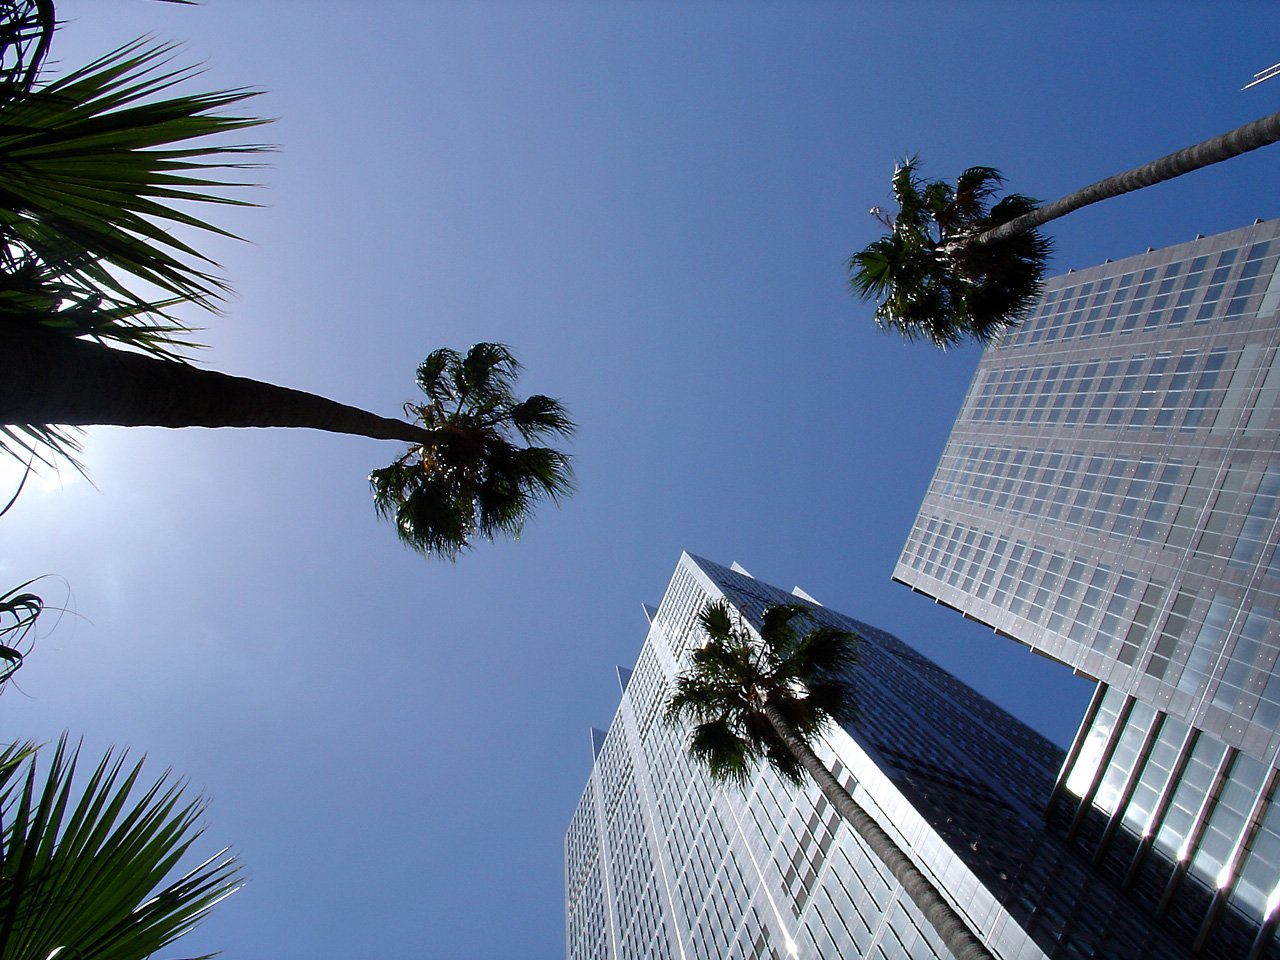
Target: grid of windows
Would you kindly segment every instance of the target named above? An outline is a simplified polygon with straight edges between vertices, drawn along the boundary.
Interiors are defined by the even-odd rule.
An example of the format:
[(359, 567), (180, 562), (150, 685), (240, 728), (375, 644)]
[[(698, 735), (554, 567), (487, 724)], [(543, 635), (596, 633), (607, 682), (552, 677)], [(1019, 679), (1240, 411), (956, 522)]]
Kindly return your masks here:
[(1062, 777), (1053, 822), (1107, 874), (1210, 954), (1247, 956), (1251, 939), (1280, 902), (1280, 814), (1273, 812), (1274, 780), (1280, 773), (1280, 489), (1280, 221), (1272, 221), (1052, 279), (1033, 317), (985, 354), (897, 567), (895, 578), (1103, 682), (1104, 687)]
[[(567, 939), (570, 960), (741, 958), (777, 960), (863, 956), (894, 960), (948, 960), (939, 938), (887, 870), (812, 785), (798, 790), (765, 768), (744, 791), (718, 789), (685, 755), (682, 735), (656, 719), (680, 660), (673, 653), (695, 644), (691, 615), (708, 596), (723, 594), (750, 616), (795, 597), (729, 569), (686, 556), (681, 563), (626, 685), (617, 716), (596, 757), (589, 787), (566, 835)], [(1041, 816), (1062, 752), (896, 638), (824, 608), (813, 607), (814, 620), (858, 632), (863, 639), (856, 683), (864, 718), (846, 732), (836, 731), (818, 750), (837, 777), (908, 851), (984, 937), (993, 936), (1002, 960), (1064, 956), (1084, 948), (1152, 960), (1177, 956), (1164, 935), (1096, 889), (1090, 874), (1073, 866), (1062, 844), (1043, 829)]]
[(1280, 683), (1276, 611), (1280, 611), (1280, 277), (1280, 222), (1274, 221), (1053, 279), (1033, 317), (985, 355), (894, 574), (900, 580), (1088, 674), (1117, 686), (1273, 766), (1280, 755)]
[(1141, 269), (1119, 270), (1095, 280), (1072, 282), (1070, 274), (1061, 285), (1047, 291), (1038, 308), (1004, 344), (1010, 348), (1071, 341), (1154, 328), (1180, 327), (1191, 321), (1197, 324), (1216, 319), (1235, 320), (1258, 308), (1264, 282), (1275, 269), (1276, 244), (1269, 240), (1261, 240), (1211, 254), (1183, 254), (1191, 245), (1170, 249), (1174, 259), (1162, 265)]
[(1094, 858), (1102, 858), (1108, 846), (1120, 849), (1130, 860), (1125, 874), (1133, 879), (1144, 856), (1161, 858), (1164, 889), (1176, 896), (1182, 884), (1193, 899), (1201, 889), (1221, 889), (1235, 910), (1256, 929), (1275, 907), (1274, 900), (1280, 879), (1280, 810), (1275, 793), (1275, 778), (1268, 766), (1110, 687), (1104, 692), (1064, 778), (1064, 786), (1079, 808), (1072, 818), (1078, 825), (1089, 816), (1099, 816), (1118, 827), (1124, 840), (1109, 831), (1079, 834), (1086, 842), (1101, 845)]
[(998, 369), (984, 377), (965, 415), (968, 422), (990, 424), (1068, 426), (1084, 425), (1109, 431), (1138, 429), (1149, 426), (1157, 430), (1209, 428), (1213, 425), (1211, 410), (1216, 391), (1226, 383), (1241, 353), (1221, 346), (1206, 351), (1197, 347), (1176, 354), (1161, 351), (1149, 356), (1141, 352), (1127, 357), (1099, 356), (1084, 360), (1021, 364)]

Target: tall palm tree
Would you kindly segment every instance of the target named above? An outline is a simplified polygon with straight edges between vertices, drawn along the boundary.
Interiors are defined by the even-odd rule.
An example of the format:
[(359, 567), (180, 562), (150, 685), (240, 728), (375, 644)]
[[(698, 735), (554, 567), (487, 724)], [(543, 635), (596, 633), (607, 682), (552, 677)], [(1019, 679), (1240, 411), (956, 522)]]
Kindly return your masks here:
[(836, 779), (810, 746), (831, 724), (851, 723), (858, 713), (849, 675), (856, 663), (858, 638), (852, 633), (813, 623), (805, 606), (784, 604), (766, 607), (758, 634), (723, 600), (710, 602), (699, 612), (698, 621), (708, 639), (691, 653), (692, 667), (678, 678), (665, 712), (670, 723), (693, 722), (687, 750), (720, 782), (746, 785), (761, 760), (766, 761), (786, 779), (798, 786), (807, 772), (825, 796), (899, 882), (957, 960), (991, 960), (992, 955), (918, 867)]
[(144, 960), (190, 931), (216, 904), (239, 888), (236, 860), (224, 850), (176, 878), (171, 877), (198, 835), (202, 802), (183, 799), (182, 786), (166, 775), (148, 787), (140, 780), (141, 762), (127, 765), (123, 755), (106, 755), (78, 794), (73, 787), (79, 750), (69, 747), (64, 736), (47, 764), (39, 763), (30, 744), (0, 750), (0, 960)]
[(476, 535), (515, 534), (536, 500), (568, 493), (571, 475), (565, 454), (512, 440), (570, 434), (573, 425), (558, 402), (540, 395), (517, 403), (511, 391), (519, 366), (505, 346), (479, 343), (464, 361), (451, 351), (433, 353), (419, 370), (419, 384), (436, 383), (453, 357), (480, 386), (456, 393), (454, 406), (408, 405), (417, 423), (384, 417), (319, 396), (191, 366), (183, 356), (190, 330), (173, 310), (184, 303), (214, 312), (228, 291), (215, 264), (169, 230), (230, 234), (190, 213), (191, 204), (247, 204), (231, 194), (262, 145), (229, 143), (226, 138), (267, 121), (223, 112), (256, 95), (246, 89), (172, 95), (193, 71), (170, 67), (173, 47), (140, 39), (47, 83), (39, 70), (54, 27), (52, 0), (0, 0), (0, 358), (0, 449), (25, 459), (48, 451), (74, 459), (76, 440), (61, 427), (93, 424), (228, 427), (302, 427), (408, 442), (414, 445), (388, 469), (374, 473), (378, 512), (395, 515), (397, 532), (418, 551), (453, 557)]
[(0, 323), (0, 354), (15, 368), (0, 380), (0, 423), (188, 427), (301, 427), (411, 443), (407, 451), (387, 467), (370, 475), (377, 513), (393, 520), (399, 538), (420, 553), (454, 559), (478, 537), (492, 541), (499, 533), (516, 537), (538, 500), (558, 500), (572, 491), (572, 468), (567, 454), (535, 443), (544, 437), (571, 435), (575, 426), (559, 401), (541, 394), (518, 400), (513, 388), (521, 366), (505, 345), (478, 343), (464, 355), (449, 349), (436, 350), (419, 366), (417, 380), (428, 402), (405, 405), (414, 422), (383, 417), (320, 396), (69, 337), (39, 326)]
[(918, 163), (913, 157), (896, 167), (892, 186), (900, 211), (895, 217), (873, 207), (872, 213), (890, 232), (850, 257), (850, 286), (860, 298), (877, 302), (874, 318), (883, 328), (897, 329), (908, 339), (924, 338), (943, 348), (970, 338), (986, 343), (1027, 316), (1039, 296), (1050, 247), (1037, 228), (1079, 208), (1149, 186), (1222, 161), (1280, 140), (1280, 113), (1275, 113), (1147, 164), (1097, 182), (1040, 208), (1028, 198), (1013, 193), (991, 205), (1003, 177), (991, 167), (973, 167), (961, 174), (953, 188), (943, 181), (927, 181), (917, 177)]

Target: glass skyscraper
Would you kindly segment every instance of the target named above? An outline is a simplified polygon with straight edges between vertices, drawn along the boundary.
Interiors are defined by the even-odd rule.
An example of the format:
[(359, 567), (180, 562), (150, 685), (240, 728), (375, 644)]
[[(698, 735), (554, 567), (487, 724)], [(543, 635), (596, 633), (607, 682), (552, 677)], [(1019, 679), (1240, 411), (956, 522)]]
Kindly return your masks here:
[(863, 637), (855, 682), (861, 718), (847, 729), (832, 729), (817, 750), (852, 794), (911, 857), (1000, 960), (1052, 957), (1180, 958), (1192, 956), (1138, 909), (1043, 817), (1064, 759), (1062, 751), (899, 640), (880, 630), (824, 608), (798, 589), (790, 594), (758, 581), (737, 566), (728, 568), (685, 554), (657, 610), (646, 608), (651, 626), (633, 670), (620, 672), (622, 700), (608, 732), (594, 731), (592, 772), (566, 836), (566, 935), (569, 960), (779, 960), (859, 957), (922, 960), (950, 955), (888, 871), (811, 785), (799, 790), (763, 768), (745, 789), (717, 787), (685, 754), (686, 734), (663, 723), (663, 707), (689, 650), (703, 639), (694, 618), (707, 600), (724, 597), (755, 624), (767, 604), (808, 602), (814, 618)]
[(1141, 910), (1202, 956), (1254, 957), (1274, 954), (1280, 882), (1280, 804), (1276, 796), (1280, 746), (1280, 503), (1280, 221), (1271, 221), (1068, 274), (1050, 282), (1033, 317), (985, 353), (898, 565), (894, 578), (1099, 682), (1097, 692), (1060, 773), (1047, 814), (1050, 827)]

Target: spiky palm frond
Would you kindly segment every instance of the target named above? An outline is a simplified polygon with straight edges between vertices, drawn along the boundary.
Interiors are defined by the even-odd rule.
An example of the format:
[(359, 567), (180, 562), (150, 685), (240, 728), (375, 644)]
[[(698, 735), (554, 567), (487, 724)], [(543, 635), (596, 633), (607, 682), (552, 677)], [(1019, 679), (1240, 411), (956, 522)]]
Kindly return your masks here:
[(234, 858), (221, 852), (175, 880), (170, 878), (200, 832), (197, 823), (202, 803), (183, 800), (181, 786), (166, 775), (146, 788), (140, 780), (141, 762), (126, 766), (124, 755), (106, 755), (77, 794), (74, 783), (79, 752), (61, 739), (43, 773), (29, 744), (0, 749), (0, 811), (3, 815), (0, 866), (0, 955), (9, 960), (43, 960), (64, 956), (88, 960), (143, 960), (185, 934), (217, 903), (238, 888)]
[(998, 241), (978, 242), (980, 235), (1036, 207), (1034, 201), (1015, 193), (992, 203), (1004, 181), (1000, 172), (990, 167), (971, 167), (959, 176), (954, 187), (943, 181), (928, 181), (918, 176), (918, 164), (914, 158), (902, 162), (895, 170), (891, 186), (899, 208), (896, 217), (873, 211), (890, 230), (849, 259), (850, 285), (860, 299), (876, 301), (875, 320), (882, 328), (898, 330), (906, 339), (925, 339), (942, 348), (971, 338), (986, 343), (1022, 320), (1038, 300), (1051, 243), (1034, 229)]
[(0, 4), (0, 97), (29, 88), (37, 76), (47, 54), (56, 24), (52, 0), (3, 0)]
[[(173, 234), (175, 226), (231, 237), (226, 231), (184, 210), (185, 204), (251, 205), (226, 191), (247, 184), (225, 174), (252, 166), (243, 158), (266, 148), (261, 145), (226, 143), (223, 137), (267, 122), (259, 118), (231, 116), (221, 112), (256, 95), (248, 89), (169, 95), (197, 71), (171, 67), (175, 46), (138, 39), (69, 74), (0, 101), (0, 237), (4, 238), (7, 274), (29, 273), (16, 292), (8, 282), (0, 293), (0, 318), (58, 324), (86, 310), (113, 313), (95, 325), (98, 338), (133, 337), (130, 344), (164, 355), (177, 355), (174, 337), (187, 329), (168, 309), (176, 303), (193, 303), (212, 310), (227, 291), (213, 261)], [(46, 292), (57, 304), (53, 318), (31, 313), (31, 290)], [(139, 338), (130, 328), (154, 328)], [(78, 318), (71, 326), (79, 334), (85, 325)]]
[(665, 719), (670, 724), (692, 723), (688, 750), (718, 781), (745, 784), (760, 761), (766, 761), (786, 779), (798, 783), (803, 779), (803, 767), (764, 713), (766, 705), (776, 707), (805, 739), (817, 738), (829, 722), (850, 722), (856, 715), (856, 704), (849, 673), (857, 661), (857, 635), (812, 622), (810, 609), (800, 604), (774, 604), (764, 609), (759, 630), (754, 630), (724, 600), (707, 603), (698, 613), (698, 623), (707, 640), (690, 653), (690, 668), (679, 676), (665, 707)]
[(417, 381), (428, 402), (406, 404), (406, 411), (425, 429), (434, 432), (439, 439), (429, 444), (417, 445), (389, 466), (370, 473), (375, 510), (393, 523), (402, 542), (420, 553), (454, 559), (477, 538), (492, 541), (501, 536), (517, 538), (535, 506), (545, 499), (556, 503), (574, 490), (571, 460), (564, 452), (532, 443), (551, 436), (569, 437), (575, 427), (560, 401), (539, 394), (519, 401), (513, 393), (521, 367), (509, 349), (501, 344), (479, 343), (464, 354), (447, 348), (435, 351), (419, 366)]
[[(266, 147), (226, 142), (225, 137), (266, 121), (223, 112), (257, 94), (243, 89), (174, 95), (174, 88), (196, 75), (196, 70), (172, 67), (174, 46), (139, 39), (51, 82), (41, 82), (41, 67), (56, 23), (50, 0), (8, 0), (0, 6), (0, 323), (38, 323), (72, 336), (108, 340), (175, 360), (190, 346), (187, 324), (172, 310), (183, 302), (214, 310), (228, 289), (210, 259), (173, 234), (174, 228), (233, 236), (183, 208), (192, 204), (248, 205), (227, 190), (248, 185), (237, 173), (249, 167), (245, 157)], [(79, 469), (74, 431), (47, 424), (11, 424), (0, 430), (0, 449), (24, 461), (32, 454), (49, 464), (63, 457)]]
[[(249, 185), (240, 174), (263, 145), (228, 142), (227, 137), (267, 121), (224, 112), (257, 94), (246, 89), (175, 95), (197, 70), (172, 66), (175, 46), (139, 39), (59, 78), (44, 83), (40, 70), (55, 26), (50, 0), (8, 0), (0, 4), (0, 322), (38, 323), (72, 336), (114, 342), (174, 360), (192, 346), (189, 328), (173, 309), (186, 302), (214, 311), (228, 289), (214, 262), (180, 238), (184, 231), (232, 235), (186, 209), (197, 204), (251, 205), (229, 191)], [(0, 449), (25, 460), (31, 453), (47, 464), (64, 457), (77, 467), (75, 433), (51, 424), (10, 424), (0, 434)]]

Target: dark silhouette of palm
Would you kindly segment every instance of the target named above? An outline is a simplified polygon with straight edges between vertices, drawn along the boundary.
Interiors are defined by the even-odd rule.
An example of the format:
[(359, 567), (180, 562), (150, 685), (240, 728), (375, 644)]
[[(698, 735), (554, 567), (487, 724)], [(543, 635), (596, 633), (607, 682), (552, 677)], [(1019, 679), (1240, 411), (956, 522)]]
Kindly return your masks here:
[(540, 395), (518, 402), (511, 391), (520, 366), (505, 346), (479, 343), (464, 358), (450, 350), (435, 351), (417, 370), (429, 402), (405, 408), (416, 422), (388, 418), (311, 393), (195, 367), (185, 361), (187, 327), (173, 310), (184, 303), (215, 311), (228, 290), (212, 261), (170, 233), (171, 225), (228, 235), (190, 212), (193, 205), (238, 204), (247, 160), (265, 147), (226, 139), (266, 122), (225, 112), (255, 95), (244, 89), (182, 95), (173, 91), (194, 72), (168, 65), (173, 47), (140, 39), (47, 83), (39, 73), (55, 24), (51, 0), (0, 0), (0, 352), (7, 364), (0, 381), (0, 449), (23, 459), (73, 458), (78, 445), (64, 426), (298, 427), (410, 442), (409, 452), (372, 478), (378, 511), (393, 518), (401, 539), (423, 553), (454, 557), (477, 537), (516, 536), (537, 500), (557, 499), (572, 490), (568, 456), (533, 441), (572, 432), (572, 424), (559, 401)]
[(1035, 230), (1023, 231), (991, 245), (974, 242), (979, 235), (1035, 208), (1032, 199), (1014, 193), (992, 204), (1003, 177), (991, 167), (975, 167), (961, 173), (954, 187), (944, 182), (921, 180), (914, 158), (896, 167), (892, 188), (900, 209), (896, 216), (872, 211), (891, 231), (850, 258), (851, 283), (858, 296), (879, 301), (874, 318), (883, 327), (899, 330), (907, 339), (924, 338), (943, 348), (971, 337), (985, 343), (1030, 311), (1039, 295), (1051, 244)]
[(539, 394), (518, 401), (513, 391), (520, 365), (506, 346), (482, 342), (463, 355), (449, 349), (436, 350), (418, 367), (417, 382), (428, 400), (405, 405), (406, 413), (433, 437), (431, 443), (417, 444), (386, 468), (371, 472), (370, 480), (378, 513), (392, 521), (402, 542), (421, 553), (454, 559), (477, 538), (492, 540), (501, 535), (517, 538), (534, 505), (542, 499), (556, 501), (573, 491), (573, 473), (568, 455), (536, 443), (547, 437), (572, 435), (574, 425), (559, 401)]
[(1182, 175), (1280, 140), (1280, 112), (1148, 163), (1097, 182), (1042, 207), (1018, 193), (994, 200), (1003, 176), (991, 167), (972, 167), (960, 175), (954, 188), (943, 181), (926, 181), (917, 176), (918, 164), (914, 157), (895, 168), (892, 188), (900, 209), (896, 217), (875, 208), (870, 212), (891, 231), (852, 256), (849, 262), (851, 288), (860, 298), (877, 302), (874, 318), (883, 328), (899, 330), (907, 339), (926, 339), (943, 348), (971, 338), (985, 344), (1026, 317), (1038, 297), (1049, 252), (1049, 241), (1037, 233), (1037, 228), (1082, 207)]
[(678, 677), (665, 711), (668, 723), (693, 723), (687, 746), (691, 756), (706, 766), (715, 781), (745, 786), (763, 760), (797, 786), (808, 772), (825, 796), (899, 882), (957, 960), (991, 960), (991, 954), (932, 883), (880, 825), (858, 803), (817, 756), (811, 745), (832, 724), (851, 724), (858, 714), (850, 675), (857, 662), (857, 635), (814, 622), (809, 608), (798, 604), (771, 605), (764, 610), (757, 633), (724, 600), (709, 602), (699, 613), (698, 622), (708, 639), (691, 652), (691, 668)]

